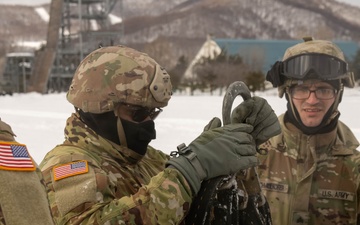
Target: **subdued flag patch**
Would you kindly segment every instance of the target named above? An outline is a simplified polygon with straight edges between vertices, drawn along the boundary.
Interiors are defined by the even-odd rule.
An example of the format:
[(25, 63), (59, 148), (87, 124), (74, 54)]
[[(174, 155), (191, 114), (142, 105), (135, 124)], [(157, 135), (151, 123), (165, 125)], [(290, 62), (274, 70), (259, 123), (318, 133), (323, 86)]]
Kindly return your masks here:
[(36, 168), (28, 152), (26, 145), (21, 144), (13, 142), (0, 142), (0, 169), (6, 170), (19, 171), (34, 171)]
[(53, 176), (55, 181), (60, 180), (64, 178), (76, 175), (83, 174), (88, 172), (88, 162), (85, 160), (80, 160), (82, 161), (78, 161), (65, 164), (57, 166), (53, 168)]

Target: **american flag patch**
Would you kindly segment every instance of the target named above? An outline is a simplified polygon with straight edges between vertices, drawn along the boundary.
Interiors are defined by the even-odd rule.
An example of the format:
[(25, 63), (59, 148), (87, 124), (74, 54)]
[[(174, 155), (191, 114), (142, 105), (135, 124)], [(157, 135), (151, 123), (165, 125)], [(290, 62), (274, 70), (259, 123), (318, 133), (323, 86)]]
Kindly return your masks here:
[(27, 171), (34, 171), (36, 168), (28, 152), (26, 145), (21, 144), (13, 142), (0, 142), (0, 169), (8, 170)]
[(88, 164), (86, 160), (82, 160), (82, 161), (73, 162), (54, 167), (53, 169), (53, 173), (54, 179), (55, 181), (68, 177), (80, 174), (83, 174), (88, 172)]

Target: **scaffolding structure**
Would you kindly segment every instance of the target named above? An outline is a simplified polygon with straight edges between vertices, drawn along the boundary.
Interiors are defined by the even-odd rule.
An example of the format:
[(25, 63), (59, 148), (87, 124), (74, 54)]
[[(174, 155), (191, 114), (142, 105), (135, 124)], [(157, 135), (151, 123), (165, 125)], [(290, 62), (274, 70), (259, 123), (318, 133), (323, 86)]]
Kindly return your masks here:
[[(84, 57), (92, 51), (101, 46), (115, 45), (123, 36), (124, 30), (122, 21), (116, 30), (111, 30), (112, 20), (115, 16), (111, 14), (114, 9), (122, 16), (122, 0), (52, 0), (50, 7), (50, 19), (48, 27), (47, 40), (46, 46), (35, 53), (34, 60), (34, 66), (27, 91), (35, 91), (41, 93), (66, 91), (70, 84), (72, 78), (77, 66)], [(121, 17), (117, 17), (117, 22), (121, 21)]]

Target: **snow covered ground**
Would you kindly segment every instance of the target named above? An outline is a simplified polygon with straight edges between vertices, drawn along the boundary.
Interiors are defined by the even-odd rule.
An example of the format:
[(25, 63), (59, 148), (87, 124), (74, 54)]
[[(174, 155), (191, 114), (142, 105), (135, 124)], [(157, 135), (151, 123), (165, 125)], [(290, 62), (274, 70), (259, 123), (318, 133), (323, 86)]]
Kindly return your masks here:
[[(63, 131), (66, 120), (74, 110), (71, 104), (67, 102), (65, 93), (43, 95), (36, 93), (30, 93), (26, 94), (15, 94), (12, 96), (0, 96), (0, 116), (2, 120), (10, 124), (17, 135), (17, 140), (27, 145), (31, 155), (32, 155), (37, 163), (40, 163), (46, 153), (56, 145), (61, 143), (64, 139)], [(203, 128), (212, 117), (217, 116), (221, 118), (221, 112), (223, 97), (219, 96), (200, 95), (192, 96), (175, 94), (170, 101), (168, 105), (156, 120), (157, 139), (150, 143), (151, 145), (168, 153), (176, 149), (177, 145), (183, 142), (187, 144), (199, 135)], [(360, 107), (360, 88), (355, 89), (346, 89), (340, 108), (341, 115), (340, 119), (348, 125), (353, 131), (360, 141), (360, 121), (359, 117)], [(278, 115), (282, 113), (286, 110), (286, 100), (278, 97), (275, 90), (271, 90), (263, 93), (255, 93), (258, 95), (266, 98)], [(238, 98), (234, 105), (240, 102), (242, 98)]]

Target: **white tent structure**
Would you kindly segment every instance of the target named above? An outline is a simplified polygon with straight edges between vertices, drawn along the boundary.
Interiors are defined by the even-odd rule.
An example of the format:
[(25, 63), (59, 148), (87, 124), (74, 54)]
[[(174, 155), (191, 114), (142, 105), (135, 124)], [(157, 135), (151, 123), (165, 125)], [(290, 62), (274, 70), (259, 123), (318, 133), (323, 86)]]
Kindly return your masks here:
[(221, 49), (215, 41), (211, 39), (210, 35), (208, 35), (207, 38), (206, 42), (203, 44), (199, 51), (189, 65), (184, 74), (183, 79), (192, 79), (196, 78), (196, 74), (194, 74), (193, 69), (194, 66), (203, 58), (208, 58), (212, 59), (216, 57), (221, 53)]

